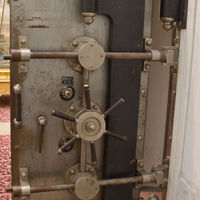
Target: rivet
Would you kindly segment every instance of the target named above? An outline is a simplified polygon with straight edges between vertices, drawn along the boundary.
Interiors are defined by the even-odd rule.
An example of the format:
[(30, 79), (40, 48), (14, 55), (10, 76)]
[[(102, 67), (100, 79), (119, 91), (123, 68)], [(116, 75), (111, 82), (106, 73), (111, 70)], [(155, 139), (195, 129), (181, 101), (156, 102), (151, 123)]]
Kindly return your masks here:
[(74, 46), (78, 46), (78, 43), (77, 42), (73, 42), (72, 45)]
[(26, 177), (27, 175), (27, 174), (24, 170), (21, 174), (22, 177)]
[(74, 111), (75, 109), (74, 105), (73, 107), (72, 105), (70, 108), (70, 111)]
[(150, 64), (146, 64), (145, 66), (145, 70), (148, 71), (151, 69), (151, 65)]
[(152, 44), (152, 39), (151, 41), (150, 39), (146, 41), (146, 45), (149, 46), (153, 45)]
[(20, 64), (20, 69), (23, 70), (27, 67), (26, 66), (25, 64)]
[(73, 174), (75, 173), (74, 170), (71, 170), (70, 173)]
[(140, 167), (143, 167), (144, 165), (143, 161), (142, 163), (141, 161), (139, 164)]
[(146, 94), (145, 89), (142, 89), (141, 91), (141, 95), (144, 97)]
[(138, 142), (142, 142), (143, 141), (143, 137), (142, 136), (138, 136)]

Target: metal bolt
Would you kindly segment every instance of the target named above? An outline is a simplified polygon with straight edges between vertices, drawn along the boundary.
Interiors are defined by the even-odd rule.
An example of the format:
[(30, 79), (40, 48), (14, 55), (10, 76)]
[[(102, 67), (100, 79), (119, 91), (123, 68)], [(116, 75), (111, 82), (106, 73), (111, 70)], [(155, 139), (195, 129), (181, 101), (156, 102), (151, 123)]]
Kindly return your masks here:
[(26, 69), (26, 65), (24, 64), (20, 64), (20, 68), (21, 70), (25, 70)]
[(93, 105), (92, 108), (96, 110), (99, 108), (95, 105)]
[(170, 135), (168, 139), (169, 139), (170, 142), (172, 139), (172, 137)]
[(74, 170), (71, 170), (70, 173), (73, 174), (75, 173)]
[(151, 46), (152, 45), (152, 41), (153, 40), (150, 39), (146, 40), (146, 44), (147, 46)]
[(138, 142), (142, 142), (143, 140), (143, 136), (138, 136)]
[(144, 98), (146, 94), (145, 89), (143, 89), (141, 90), (141, 94)]
[(90, 24), (94, 22), (94, 18), (92, 17), (84, 17), (84, 21), (86, 24)]
[(167, 31), (171, 30), (173, 27), (171, 23), (167, 22), (163, 23), (163, 28)]
[(145, 66), (145, 70), (148, 71), (150, 71), (151, 67), (151, 65), (150, 64), (146, 64)]
[(39, 116), (38, 118), (38, 122), (40, 126), (45, 126), (47, 123), (47, 119), (43, 116)]
[(96, 129), (96, 124), (93, 122), (88, 122), (86, 126), (86, 128), (90, 131), (92, 131)]
[(159, 197), (157, 195), (153, 194), (149, 196), (149, 200), (159, 200)]
[(24, 45), (26, 42), (26, 41), (27, 40), (23, 39), (19, 42)]
[(21, 86), (18, 84), (17, 84), (13, 86), (13, 91), (14, 89), (15, 94), (21, 94), (22, 90)]
[(73, 94), (72, 95), (72, 90), (67, 89), (65, 92), (66, 99), (67, 98), (71, 98)]
[(27, 174), (24, 170), (21, 174), (22, 177), (26, 177), (27, 175)]
[(75, 109), (74, 105), (73, 107), (72, 105), (70, 108), (70, 111), (74, 111)]
[(140, 162), (139, 165), (142, 169), (144, 167), (144, 163), (142, 162)]
[(74, 41), (72, 44), (72, 45), (76, 47), (77, 45), (78, 47), (78, 43)]

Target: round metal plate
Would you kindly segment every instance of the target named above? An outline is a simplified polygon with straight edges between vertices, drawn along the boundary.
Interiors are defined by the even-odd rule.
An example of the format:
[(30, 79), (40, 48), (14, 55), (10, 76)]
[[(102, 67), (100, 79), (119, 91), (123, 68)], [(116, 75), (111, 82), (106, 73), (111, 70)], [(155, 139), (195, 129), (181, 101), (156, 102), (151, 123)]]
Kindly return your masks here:
[[(69, 45), (67, 49), (67, 51), (72, 52), (78, 52), (78, 51), (81, 45), (82, 46), (84, 44), (89, 43), (97, 41), (92, 38), (83, 36), (84, 37), (80, 37), (73, 40)], [(71, 67), (75, 70), (79, 72), (82, 72), (82, 68), (79, 62), (78, 58), (74, 59), (68, 59), (68, 62)]]
[(106, 123), (103, 115), (97, 112), (91, 111), (85, 111), (78, 116), (76, 126), (76, 131), (77, 133), (83, 140), (93, 142), (91, 141), (95, 141), (102, 137), (106, 130)]
[[(93, 167), (88, 164), (86, 164), (86, 172), (82, 173), (80, 171), (80, 164), (75, 164), (77, 165), (74, 165), (67, 170), (65, 174), (65, 183), (67, 184), (71, 184), (76, 182), (79, 178), (88, 176), (93, 178), (96, 179), (97, 179), (96, 171)], [(70, 191), (70, 192), (74, 193), (74, 189), (72, 189), (68, 191)]]
[(100, 44), (99, 45), (96, 41), (94, 42), (87, 43), (81, 46), (78, 53), (78, 59), (81, 66), (88, 70), (96, 70), (103, 65), (103, 64), (105, 60), (105, 54), (104, 50)]
[(100, 187), (99, 183), (95, 178), (91, 177), (83, 177), (81, 178), (80, 178), (76, 181), (75, 186), (75, 194), (79, 199), (84, 200), (88, 200), (92, 199), (96, 196), (99, 191)]

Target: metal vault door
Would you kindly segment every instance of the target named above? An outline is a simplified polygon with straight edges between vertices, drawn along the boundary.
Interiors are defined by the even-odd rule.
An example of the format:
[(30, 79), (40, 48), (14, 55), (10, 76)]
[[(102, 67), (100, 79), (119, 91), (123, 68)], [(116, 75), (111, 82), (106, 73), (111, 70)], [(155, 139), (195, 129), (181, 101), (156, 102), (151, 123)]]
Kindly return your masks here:
[[(133, 183), (151, 183), (156, 181), (156, 174), (142, 175), (136, 175), (136, 162), (131, 162), (135, 160), (140, 88), (140, 82), (143, 60), (149, 60), (166, 61), (165, 55), (161, 51), (151, 52), (144, 52), (143, 35), (144, 22), (145, 2), (140, 0), (88, 1), (72, 0), (12, 0), (11, 5), (11, 52), (11, 57), (6, 58), (12, 60), (11, 68), (12, 124), (12, 185), (17, 186), (10, 189), (13, 193), (16, 199), (21, 198), (53, 200), (76, 199), (100, 199), (113, 200), (132, 199)], [(120, 104), (124, 103), (125, 98), (125, 105), (114, 111)], [(105, 58), (111, 59), (106, 63)]]

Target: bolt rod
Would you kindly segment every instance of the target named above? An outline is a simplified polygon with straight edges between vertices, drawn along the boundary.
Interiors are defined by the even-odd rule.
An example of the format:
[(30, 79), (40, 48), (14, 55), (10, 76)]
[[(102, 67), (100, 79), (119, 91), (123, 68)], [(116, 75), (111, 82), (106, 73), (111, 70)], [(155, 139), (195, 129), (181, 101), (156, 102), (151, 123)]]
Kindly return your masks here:
[(76, 122), (76, 118), (66, 115), (64, 113), (57, 111), (53, 110), (52, 113), (53, 116), (66, 120), (70, 121), (75, 123)]
[(119, 135), (107, 130), (106, 133), (108, 135), (112, 137), (120, 140), (124, 142), (128, 141), (127, 140), (127, 138), (128, 137), (124, 136)]
[(75, 136), (61, 147), (57, 150), (58, 154), (62, 154), (64, 151), (66, 149), (70, 146), (78, 139), (79, 139), (79, 136), (77, 135)]
[(90, 86), (88, 85), (84, 85), (83, 90), (84, 88), (84, 93), (85, 99), (87, 110), (91, 110), (91, 106), (90, 93)]
[(94, 142), (91, 142), (90, 144), (91, 158), (92, 164), (95, 165), (97, 164), (97, 158), (96, 151), (96, 147)]
[(116, 109), (122, 104), (126, 101), (122, 98), (119, 100), (112, 106), (106, 111), (105, 110), (104, 117), (106, 117), (107, 116)]
[[(151, 60), (152, 58), (152, 53), (150, 52), (105, 52), (105, 57), (109, 59), (126, 59), (145, 60)], [(69, 59), (78, 58), (78, 53), (76, 52), (31, 52), (30, 58), (33, 59)], [(4, 60), (11, 60), (20, 61), (19, 51), (21, 51), (18, 49), (13, 49), (11, 55), (4, 55)], [(160, 53), (160, 57), (156, 59), (158, 60), (157, 61), (165, 62), (166, 60), (166, 55), (162, 53), (164, 52), (158, 50), (158, 53)], [(155, 59), (154, 61), (156, 61)]]
[[(143, 182), (143, 177), (141, 176), (137, 176), (135, 177), (121, 178), (113, 179), (103, 180), (99, 180), (99, 182), (100, 186), (117, 185), (129, 184), (134, 183), (138, 183)], [(64, 184), (62, 185), (55, 185), (43, 186), (31, 187), (30, 189), (32, 194), (33, 193), (40, 193), (45, 192), (58, 191), (72, 189), (75, 187), (75, 184)], [(19, 189), (23, 187), (19, 186), (14, 186), (12, 187), (6, 188), (6, 192), (12, 192), (14, 196), (21, 196), (20, 192), (19, 194)], [(150, 176), (152, 176), (151, 173)]]

